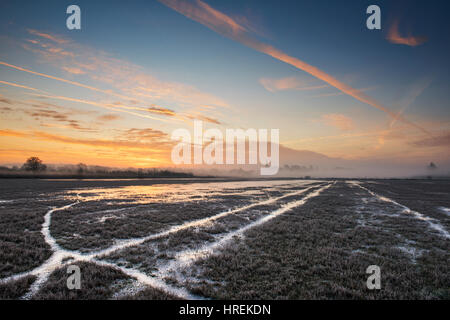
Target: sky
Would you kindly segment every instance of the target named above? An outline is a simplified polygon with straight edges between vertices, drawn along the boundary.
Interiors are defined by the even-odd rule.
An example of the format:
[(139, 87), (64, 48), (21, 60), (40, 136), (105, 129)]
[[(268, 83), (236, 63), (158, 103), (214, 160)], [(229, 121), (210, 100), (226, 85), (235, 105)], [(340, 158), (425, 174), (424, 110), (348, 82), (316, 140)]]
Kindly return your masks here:
[[(280, 129), (280, 144), (286, 148), (311, 151), (331, 157), (382, 166), (387, 163), (423, 167), (431, 161), (450, 170), (450, 64), (449, 60), (450, 36), (446, 15), (450, 7), (446, 1), (373, 1), (262, 1), (176, 0), (142, 1), (4, 1), (0, 5), (0, 164), (21, 164), (28, 156), (38, 156), (47, 163), (83, 163), (116, 167), (171, 167), (170, 152), (174, 144), (170, 133), (179, 128), (192, 130), (193, 120), (202, 120), (205, 128)], [(66, 8), (73, 3), (81, 8), (81, 30), (68, 30)], [(366, 8), (374, 3), (381, 8), (381, 30), (368, 30)]]

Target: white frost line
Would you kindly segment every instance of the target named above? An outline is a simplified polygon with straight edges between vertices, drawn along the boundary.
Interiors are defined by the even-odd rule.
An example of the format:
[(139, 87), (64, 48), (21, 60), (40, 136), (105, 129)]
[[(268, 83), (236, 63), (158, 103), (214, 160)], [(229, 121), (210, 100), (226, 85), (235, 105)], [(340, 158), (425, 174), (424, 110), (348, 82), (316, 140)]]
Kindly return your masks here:
[(124, 240), (106, 249), (94, 252), (86, 255), (92, 257), (105, 256), (110, 254), (115, 251), (139, 245), (149, 240), (153, 240), (159, 238), (164, 237), (171, 234), (194, 227), (198, 227), (206, 225), (213, 221), (227, 216), (239, 212), (258, 206), (270, 204), (287, 197), (299, 195), (306, 192), (315, 187), (313, 186), (307, 188), (278, 197), (258, 202), (245, 206), (236, 209), (230, 210), (217, 214), (213, 216), (192, 221), (176, 226), (172, 227), (165, 231), (155, 234), (140, 238), (130, 239)]
[(439, 208), (439, 209), (448, 216), (450, 216), (450, 208), (442, 207)]
[(176, 296), (180, 298), (191, 300), (198, 300), (205, 299), (199, 296), (194, 295), (184, 288), (179, 288), (168, 285), (163, 279), (158, 278), (146, 275), (146, 274), (136, 269), (122, 267), (115, 264), (100, 260), (92, 259), (91, 262), (93, 262), (100, 266), (109, 267), (122, 271), (125, 274), (135, 279), (139, 282), (146, 285), (160, 290), (166, 293)]
[(49, 244), (50, 245), (52, 250), (56, 252), (57, 251), (61, 250), (55, 239), (51, 236), (50, 232), (50, 228), (52, 216), (52, 213), (58, 211), (62, 211), (67, 209), (75, 205), (80, 202), (76, 202), (59, 208), (55, 208), (53, 209), (48, 211), (44, 217), (44, 222), (42, 225), (41, 233), (44, 235), (45, 242)]
[(287, 203), (280, 208), (261, 218), (237, 230), (228, 233), (216, 242), (202, 246), (201, 248), (194, 250), (186, 250), (181, 252), (176, 255), (175, 259), (158, 270), (156, 277), (163, 278), (169, 275), (170, 273), (181, 269), (187, 267), (199, 259), (211, 256), (216, 250), (221, 248), (229, 242), (235, 237), (241, 236), (248, 230), (265, 223), (273, 219), (278, 216), (283, 214), (292, 209), (303, 205), (311, 198), (318, 196), (323, 191), (331, 186), (333, 184), (329, 184), (310, 193), (301, 199)]
[(351, 184), (357, 186), (362, 189), (366, 191), (374, 197), (382, 201), (394, 204), (402, 208), (404, 213), (411, 214), (418, 219), (424, 221), (428, 223), (429, 227), (437, 231), (444, 237), (447, 239), (450, 239), (450, 233), (439, 223), (434, 219), (424, 215), (405, 206), (389, 198), (380, 195), (360, 185), (360, 183), (355, 181), (347, 181)]

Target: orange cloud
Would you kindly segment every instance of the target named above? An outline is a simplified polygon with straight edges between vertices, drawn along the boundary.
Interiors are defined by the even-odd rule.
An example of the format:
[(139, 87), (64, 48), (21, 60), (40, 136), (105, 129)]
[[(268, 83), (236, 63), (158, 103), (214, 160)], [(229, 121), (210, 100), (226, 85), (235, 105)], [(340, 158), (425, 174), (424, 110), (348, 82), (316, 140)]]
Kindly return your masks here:
[(85, 74), (85, 71), (81, 70), (80, 68), (66, 67), (62, 67), (62, 69), (69, 73), (77, 75)]
[[(338, 89), (344, 93), (362, 102), (380, 110), (386, 113), (393, 118), (398, 117), (397, 113), (390, 110), (374, 99), (365, 94), (359, 90), (345, 84), (328, 74), (319, 69), (285, 53), (278, 49), (270, 45), (261, 42), (249, 36), (245, 29), (236, 26), (237, 22), (231, 18), (222, 13), (218, 14), (219, 12), (200, 0), (196, 0), (196, 4), (180, 0), (159, 0), (160, 2), (184, 15), (189, 18), (198, 22), (204, 25), (218, 33), (241, 43), (255, 50), (266, 54), (278, 60), (286, 63), (306, 72)], [(409, 121), (400, 115), (398, 119), (416, 128), (429, 135), (429, 132), (423, 128)]]
[[(340, 92), (327, 93), (311, 96), (311, 98), (316, 98), (327, 97), (336, 96), (345, 95), (346, 93), (340, 91)], [(358, 89), (360, 92), (364, 92), (369, 91), (375, 89), (375, 87), (368, 87), (364, 88)]]
[[(53, 41), (59, 44), (64, 44), (68, 42), (68, 40), (61, 38), (57, 36), (42, 32), (32, 29), (28, 29), (27, 31), (31, 34), (48, 39)], [(33, 40), (30, 40), (30, 42), (33, 42)]]
[(12, 105), (13, 103), (13, 101), (7, 98), (4, 98), (0, 93), (0, 103), (2, 103)]
[(172, 110), (164, 108), (155, 105), (151, 105), (153, 106), (147, 108), (148, 111), (153, 113), (160, 114), (168, 116), (174, 116), (175, 114), (176, 113)]
[(48, 121), (52, 121), (59, 122), (65, 124), (64, 126), (58, 125), (53, 124), (55, 123), (41, 123), (41, 125), (48, 127), (54, 127), (75, 129), (76, 130), (92, 132), (96, 130), (82, 126), (79, 121), (71, 118), (74, 114), (73, 112), (62, 112), (36, 106), (33, 110), (24, 110), (25, 113), (29, 115), (36, 120), (41, 120), (43, 119)]
[[(0, 103), (3, 102), (14, 106), (14, 108), (4, 107), (0, 109), (2, 113), (11, 114), (15, 114), (22, 113), (32, 119), (40, 122), (40, 126), (60, 128), (71, 129), (87, 132), (93, 132), (98, 130), (84, 126), (80, 120), (74, 119), (74, 117), (85, 114), (90, 114), (94, 111), (82, 111), (64, 107), (35, 100), (25, 100), (27, 101), (4, 99), (0, 94)], [(24, 120), (21, 116), (20, 121)], [(19, 106), (21, 105), (25, 106), (25, 108)]]
[[(227, 107), (226, 103), (220, 99), (212, 95), (202, 92), (191, 86), (178, 83), (161, 81), (150, 75), (143, 72), (142, 68), (126, 61), (110, 57), (107, 53), (84, 46), (68, 41), (56, 48), (51, 44), (43, 42), (39, 40), (28, 40), (29, 44), (33, 44), (35, 46), (23, 45), (24, 48), (40, 55), (53, 65), (67, 72), (77, 75), (83, 74), (93, 79), (115, 87), (117, 91), (144, 98), (159, 99), (164, 99), (175, 102), (181, 105), (189, 104), (193, 105), (204, 104), (213, 105), (221, 107)], [(150, 104), (147, 100), (142, 102), (146, 104)]]
[(195, 119), (219, 125), (222, 123), (219, 120), (209, 117), (201, 115), (195, 114), (197, 115), (188, 114), (185, 115), (188, 119), (195, 120)]
[[(0, 83), (16, 87), (28, 89), (34, 91), (41, 92), (44, 94), (33, 94), (42, 98), (55, 99), (86, 104), (106, 109), (125, 113), (140, 117), (167, 122), (171, 122), (161, 118), (153, 117), (148, 115), (135, 112), (129, 110), (143, 111), (143, 112), (172, 117), (176, 117), (173, 121), (180, 121), (184, 119), (198, 119), (212, 123), (221, 124), (217, 119), (202, 115), (179, 115), (172, 110), (153, 104), (149, 107), (139, 107), (126, 105), (119, 101), (112, 103), (103, 103), (87, 100), (56, 95), (52, 95), (44, 91), (34, 88), (22, 85), (4, 81), (0, 81)], [(8, 103), (10, 100), (4, 98), (4, 101), (0, 100), (0, 102)], [(129, 100), (133, 103), (137, 102), (134, 100)], [(27, 70), (33, 73), (35, 71)], [(0, 62), (1, 65), (4, 62)], [(20, 67), (16, 67), (21, 69)]]
[(267, 90), (271, 92), (281, 91), (288, 90), (313, 90), (320, 89), (328, 87), (328, 85), (316, 85), (314, 86), (308, 85), (308, 81), (301, 80), (295, 77), (286, 77), (288, 78), (275, 79), (265, 78), (261, 78), (259, 81), (262, 86)]
[[(142, 67), (124, 60), (113, 58), (108, 53), (70, 41), (58, 36), (34, 30), (27, 30), (37, 37), (22, 44), (25, 49), (37, 54), (46, 62), (72, 75), (82, 75), (97, 82), (115, 88), (111, 90), (102, 90), (100, 85), (89, 86), (82, 83), (38, 72), (4, 62), (0, 62), (0, 65), (4, 65), (14, 69), (99, 92), (119, 97), (127, 101), (133, 101), (133, 107), (120, 102), (117, 106), (123, 109), (127, 109), (129, 114), (138, 115), (133, 110), (161, 116), (171, 117), (175, 120), (187, 121), (188, 117), (182, 115), (171, 109), (159, 107), (158, 103), (173, 104), (180, 108), (197, 108), (204, 105), (211, 106), (210, 110), (203, 110), (205, 121), (215, 121), (211, 115), (217, 113), (214, 109), (218, 107), (230, 108), (226, 102), (215, 96), (201, 91), (190, 85), (174, 82), (162, 81), (144, 71)], [(236, 32), (247, 29), (235, 23), (234, 27)], [(228, 19), (219, 12), (213, 12), (218, 19)], [(233, 20), (228, 20), (227, 23), (233, 24)], [(50, 42), (56, 42), (57, 46)]]
[(329, 125), (337, 128), (343, 131), (349, 131), (353, 129), (354, 127), (353, 120), (350, 118), (344, 115), (340, 114), (326, 114), (322, 116), (322, 118), (323, 122)]
[(450, 131), (439, 136), (416, 141), (415, 141), (410, 144), (416, 146), (421, 147), (447, 147), (447, 149), (450, 145)]
[(417, 46), (422, 44), (426, 42), (428, 38), (421, 36), (415, 36), (409, 35), (405, 37), (400, 35), (399, 30), (399, 22), (397, 19), (391, 26), (388, 32), (388, 34), (386, 38), (389, 42), (397, 44), (401, 44), (411, 46)]
[(119, 115), (115, 114), (107, 114), (97, 117), (97, 120), (102, 121), (112, 121), (117, 120), (121, 118)]
[(168, 120), (151, 116), (147, 114), (143, 114), (128, 110), (128, 109), (135, 110), (135, 109), (140, 110), (146, 110), (148, 109), (136, 107), (120, 106), (114, 104), (100, 103), (98, 102), (87, 100), (68, 97), (63, 96), (51, 95), (37, 95), (38, 97), (45, 98), (62, 100), (81, 103), (94, 106), (105, 109), (110, 110), (116, 111), (129, 114), (136, 116), (160, 121), (169, 122)]
[(0, 129), (0, 136), (20, 137), (26, 137), (29, 135), (27, 134), (19, 131), (4, 129), (5, 130)]
[(121, 135), (128, 140), (135, 141), (145, 142), (148, 141), (168, 141), (168, 135), (160, 130), (156, 130), (151, 128), (140, 129), (136, 128), (132, 128), (125, 131), (125, 132)]

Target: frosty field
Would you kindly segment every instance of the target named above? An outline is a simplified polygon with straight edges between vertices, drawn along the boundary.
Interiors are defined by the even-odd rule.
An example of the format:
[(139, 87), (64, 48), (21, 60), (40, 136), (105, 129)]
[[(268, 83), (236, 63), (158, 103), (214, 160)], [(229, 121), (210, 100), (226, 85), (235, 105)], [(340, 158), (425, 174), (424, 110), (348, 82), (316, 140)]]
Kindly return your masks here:
[[(4, 179), (0, 185), (0, 298), (5, 299), (395, 299), (450, 299), (449, 259), (450, 255), (450, 181), (416, 180), (276, 180), (236, 181), (187, 179), (161, 180), (50, 180)], [(79, 265), (81, 272), (81, 290), (69, 290), (66, 286), (68, 265)], [(369, 290), (366, 286), (368, 265), (378, 265), (381, 270), (381, 290)]]

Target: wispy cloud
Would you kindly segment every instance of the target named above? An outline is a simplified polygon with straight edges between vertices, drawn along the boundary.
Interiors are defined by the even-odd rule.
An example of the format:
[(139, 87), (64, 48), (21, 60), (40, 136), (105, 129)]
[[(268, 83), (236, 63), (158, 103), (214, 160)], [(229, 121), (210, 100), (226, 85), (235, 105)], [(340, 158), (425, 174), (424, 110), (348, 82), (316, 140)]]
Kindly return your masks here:
[[(141, 67), (126, 61), (114, 58), (102, 51), (81, 45), (52, 34), (30, 29), (27, 31), (36, 38), (27, 40), (23, 47), (39, 55), (43, 60), (73, 77), (81, 75), (94, 81), (95, 85), (88, 85), (81, 82), (47, 73), (39, 72), (20, 66), (11, 64), (0, 60), (0, 65), (38, 76), (72, 85), (110, 96), (117, 97), (123, 100), (112, 103), (97, 102), (84, 100), (89, 104), (102, 107), (126, 109), (121, 111), (130, 114), (156, 120), (162, 120), (157, 117), (151, 117), (147, 114), (153, 114), (162, 117), (168, 117), (176, 121), (181, 120), (198, 119), (202, 117), (206, 121), (217, 122), (214, 118), (217, 113), (215, 109), (220, 107), (229, 108), (228, 104), (218, 97), (201, 91), (193, 86), (181, 83), (164, 81), (160, 80), (144, 71)], [(186, 108), (201, 110), (199, 116), (179, 111)], [(22, 86), (27, 89), (43, 92), (48, 96), (53, 96), (61, 99), (65, 97)], [(172, 105), (170, 108), (160, 107), (162, 103)], [(208, 106), (206, 109), (201, 106)], [(104, 89), (105, 85), (109, 89)]]
[[(312, 96), (309, 97), (313, 98), (330, 97), (335, 96), (339, 96), (347, 94), (340, 91), (337, 92), (329, 93), (325, 93)], [(358, 89), (359, 91), (364, 92), (372, 90), (373, 90), (377, 87), (368, 87), (364, 88)]]
[(259, 83), (267, 90), (271, 92), (283, 91), (288, 90), (297, 90), (302, 91), (322, 89), (329, 86), (325, 84), (317, 85), (311, 85), (310, 81), (302, 80), (295, 77), (287, 77), (285, 78), (275, 79), (267, 78), (263, 78), (259, 79)]
[[(77, 130), (91, 132), (96, 131), (91, 128), (83, 126), (79, 121), (74, 119), (73, 116), (74, 116), (73, 112), (62, 112), (58, 110), (55, 110), (40, 108), (29, 110), (24, 110), (24, 112), (36, 120), (50, 120), (62, 123), (64, 124), (63, 128), (69, 128)], [(40, 123), (44, 126), (51, 127), (54, 125), (51, 123)]]
[(97, 120), (102, 122), (118, 120), (121, 119), (121, 116), (117, 114), (104, 114), (106, 115), (102, 115), (98, 117), (97, 116)]
[(40, 122), (40, 125), (46, 127), (61, 128), (65, 128), (88, 132), (93, 132), (97, 130), (84, 126), (81, 121), (76, 119), (75, 117), (81, 115), (92, 113), (92, 111), (81, 111), (35, 100), (25, 100), (27, 101), (7, 99), (0, 96), (0, 102), (6, 102), (11, 105), (14, 105), (14, 108), (1, 108), (2, 112), (6, 114), (14, 114), (21, 113), (29, 118)]
[(0, 65), (1, 65), (32, 74), (42, 77), (43, 77), (63, 82), (83, 88), (88, 89), (94, 91), (101, 92), (110, 95), (112, 95), (127, 99), (131, 99), (132, 98), (126, 96), (115, 93), (109, 90), (105, 90), (90, 86), (77, 82), (43, 73), (37, 72), (18, 66), (7, 63), (3, 61), (0, 61)]
[(51, 34), (42, 32), (33, 29), (29, 29), (27, 30), (30, 34), (34, 35), (48, 39), (55, 42), (59, 44), (64, 44), (68, 42), (68, 40), (59, 37)]
[(127, 140), (134, 141), (148, 142), (149, 141), (168, 141), (169, 139), (168, 135), (165, 132), (151, 128), (146, 128), (142, 129), (136, 128), (131, 128), (122, 133), (121, 136)]
[[(371, 97), (370, 97), (359, 90), (347, 85), (321, 70), (297, 58), (293, 57), (274, 47), (264, 43), (252, 37), (246, 30), (230, 17), (222, 13), (200, 0), (198, 0), (194, 3), (181, 0), (159, 0), (160, 2), (184, 15), (185, 16), (202, 24), (222, 35), (232, 39), (258, 51), (266, 54), (278, 60), (286, 63), (306, 72), (338, 89), (344, 93), (368, 105), (378, 109), (386, 113), (393, 118), (398, 115), (386, 107)], [(403, 116), (398, 119), (416, 128), (429, 135), (429, 132), (420, 126), (407, 120)]]
[(417, 146), (420, 147), (450, 147), (450, 131), (435, 137), (429, 138), (424, 139), (412, 142), (411, 145)]
[(4, 97), (1, 94), (0, 96), (0, 103), (12, 105), (13, 104), (12, 100), (9, 99)]
[(62, 67), (63, 70), (69, 73), (77, 75), (85, 74), (86, 72), (79, 68), (67, 67)]
[(169, 116), (174, 116), (177, 114), (172, 110), (155, 105), (151, 105), (153, 106), (147, 108), (148, 111), (153, 113), (158, 114)]
[[(31, 94), (40, 98), (61, 100), (80, 103), (105, 109), (124, 113), (139, 117), (165, 122), (193, 120), (197, 119), (216, 124), (221, 124), (220, 120), (198, 113), (182, 113), (178, 114), (173, 110), (153, 104), (147, 107), (140, 107), (132, 105), (128, 105), (120, 101), (109, 103), (99, 102), (90, 100), (73, 98), (59, 95), (54, 95), (45, 91), (19, 84), (4, 81), (0, 81), (0, 83), (8, 85), (42, 93), (38, 94)], [(161, 116), (167, 116), (175, 119), (169, 120), (163, 118), (147, 115), (149, 113)], [(198, 109), (206, 109), (215, 108), (209, 106), (201, 105)], [(131, 98), (130, 104), (134, 104), (139, 103)], [(4, 104), (11, 101), (5, 98)]]
[[(98, 102), (84, 99), (80, 99), (63, 96), (53, 95), (44, 95), (40, 94), (36, 97), (60, 100), (81, 103), (109, 110), (116, 111), (144, 118), (161, 121), (166, 122), (170, 122), (169, 120), (148, 115), (149, 114), (144, 114), (129, 110), (140, 110), (143, 108), (139, 108), (124, 106), (122, 105), (120, 106), (116, 104)], [(147, 109), (143, 109), (143, 111), (148, 111)]]
[(219, 125), (222, 123), (218, 120), (213, 118), (198, 114), (185, 114), (186, 117), (192, 120), (200, 120), (211, 123)]
[(324, 123), (331, 126), (335, 127), (343, 131), (349, 131), (353, 129), (354, 128), (354, 124), (352, 119), (342, 114), (323, 114), (321, 118)]
[[(37, 53), (49, 63), (72, 75), (83, 75), (89, 77), (98, 82), (114, 87), (122, 96), (127, 95), (134, 95), (133, 99), (138, 100), (144, 99), (144, 103), (148, 104), (155, 103), (144, 98), (157, 99), (164, 99), (180, 105), (188, 105), (192, 106), (203, 104), (219, 107), (228, 107), (227, 103), (219, 98), (204, 92), (190, 85), (175, 82), (163, 81), (148, 73), (141, 67), (127, 61), (111, 57), (108, 53), (70, 41), (65, 41), (56, 47), (50, 43), (41, 41), (39, 38), (30, 43), (33, 47), (25, 47), (26, 49)], [(63, 38), (55, 35), (48, 35), (57, 39)], [(107, 93), (114, 94), (114, 92), (104, 92)], [(35, 36), (40, 34), (33, 33)], [(45, 40), (49, 37), (43, 37)]]
[(4, 129), (0, 129), (0, 136), (18, 137), (27, 137), (28, 135), (27, 133), (15, 130)]
[(375, 146), (375, 149), (380, 149), (385, 143), (386, 137), (390, 135), (392, 130), (398, 119), (398, 117), (402, 115), (406, 110), (426, 88), (428, 88), (431, 83), (432, 79), (428, 77), (419, 80), (412, 84), (406, 94), (398, 103), (399, 107), (401, 108), (396, 117), (392, 118), (390, 122), (387, 130), (383, 130), (380, 134), (378, 138), (378, 145)]
[(411, 46), (417, 46), (422, 44), (426, 42), (427, 38), (423, 36), (413, 36), (409, 34), (405, 36), (400, 35), (399, 28), (399, 20), (395, 20), (392, 24), (389, 29), (386, 39), (390, 42), (396, 44), (401, 44)]

